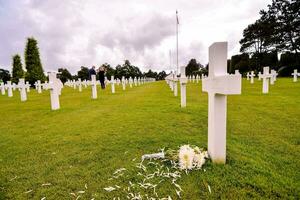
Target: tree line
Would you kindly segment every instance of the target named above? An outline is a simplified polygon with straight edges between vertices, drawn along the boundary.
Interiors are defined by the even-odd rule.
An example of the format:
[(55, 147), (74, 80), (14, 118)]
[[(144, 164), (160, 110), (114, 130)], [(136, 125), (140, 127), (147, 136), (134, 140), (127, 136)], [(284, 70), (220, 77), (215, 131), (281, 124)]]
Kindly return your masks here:
[(243, 37), (240, 41), (241, 46), (240, 51), (242, 54), (232, 56), (229, 62), (228, 71), (232, 74), (237, 68), (242, 73), (252, 70), (257, 71), (262, 71), (263, 66), (269, 66), (273, 69), (278, 70), (279, 75), (284, 76), (289, 76), (294, 69), (300, 69), (300, 57), (299, 53), (300, 49), (300, 16), (299, 12), (300, 8), (300, 0), (272, 0), (272, 3), (268, 5), (267, 10), (260, 10), (260, 18), (253, 23), (248, 25), (243, 32)]
[[(129, 60), (125, 60), (124, 64), (120, 65), (119, 63), (114, 69), (110, 64), (106, 63), (105, 62), (102, 66), (106, 68), (106, 77), (110, 80), (112, 75), (116, 79), (120, 79), (124, 76), (126, 78), (133, 77), (131, 78), (138, 77), (145, 77), (154, 78), (157, 80), (164, 80), (164, 79), (167, 75), (168, 74), (164, 71), (158, 72), (151, 71), (153, 70), (148, 70), (148, 72), (141, 72), (141, 71), (138, 67), (131, 64)], [(89, 68), (84, 66), (81, 66), (79, 71), (78, 71), (76, 75), (72, 75), (68, 70), (67, 68), (59, 68), (58, 71), (59, 72), (58, 76), (63, 83), (67, 81), (68, 80), (78, 80), (79, 78), (82, 80), (88, 80), (89, 78)]]

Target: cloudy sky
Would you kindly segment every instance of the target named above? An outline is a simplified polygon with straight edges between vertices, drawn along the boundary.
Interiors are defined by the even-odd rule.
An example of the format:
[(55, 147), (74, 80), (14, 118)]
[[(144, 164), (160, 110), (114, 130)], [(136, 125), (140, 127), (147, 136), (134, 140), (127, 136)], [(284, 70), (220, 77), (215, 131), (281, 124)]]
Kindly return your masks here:
[(0, 0), (0, 67), (11, 70), (11, 58), (13, 54), (19, 54), (23, 57), (26, 38), (32, 36), (38, 40), (42, 62), (45, 71), (56, 70), (60, 67), (67, 67), (73, 74), (82, 66), (99, 65), (106, 62), (110, 63), (113, 67), (127, 59), (133, 64), (144, 70), (150, 69), (155, 70), (170, 70), (169, 52), (171, 49), (173, 66), (175, 65), (176, 35), (176, 21), (175, 10), (179, 11), (179, 65), (186, 65), (191, 58), (195, 58), (203, 64), (208, 63), (208, 46), (212, 43), (218, 41), (228, 41), (229, 56), (239, 52), (239, 41), (242, 36), (243, 29), (258, 18), (260, 9), (265, 9), (271, 0), (134, 0)]

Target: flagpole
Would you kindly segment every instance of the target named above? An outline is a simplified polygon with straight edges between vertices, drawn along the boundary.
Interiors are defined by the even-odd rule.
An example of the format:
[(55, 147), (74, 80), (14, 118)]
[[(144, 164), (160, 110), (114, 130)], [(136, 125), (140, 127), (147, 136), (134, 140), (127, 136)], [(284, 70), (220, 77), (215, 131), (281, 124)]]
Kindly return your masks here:
[(177, 74), (179, 74), (178, 58), (178, 26), (179, 22), (178, 17), (178, 12), (176, 9), (176, 44), (177, 54), (176, 52), (177, 56), (177, 61), (176, 59), (177, 67)]

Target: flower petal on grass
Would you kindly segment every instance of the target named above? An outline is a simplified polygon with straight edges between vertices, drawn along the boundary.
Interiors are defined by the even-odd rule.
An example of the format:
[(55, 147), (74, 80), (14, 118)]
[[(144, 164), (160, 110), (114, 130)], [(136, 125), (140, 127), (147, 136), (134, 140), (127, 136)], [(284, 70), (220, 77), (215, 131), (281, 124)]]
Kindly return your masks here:
[(46, 183), (42, 184), (42, 186), (49, 186), (53, 184), (50, 183)]
[(30, 193), (34, 190), (29, 190), (23, 193), (27, 194)]
[(116, 190), (116, 188), (109, 186), (111, 187), (107, 187), (103, 189), (106, 190), (108, 192), (110, 192)]

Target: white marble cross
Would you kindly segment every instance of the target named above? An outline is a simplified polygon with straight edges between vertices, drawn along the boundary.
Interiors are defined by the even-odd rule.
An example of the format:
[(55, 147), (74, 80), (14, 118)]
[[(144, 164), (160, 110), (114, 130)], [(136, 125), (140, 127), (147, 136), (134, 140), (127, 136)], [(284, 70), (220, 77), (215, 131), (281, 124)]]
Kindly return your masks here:
[(133, 82), (133, 80), (130, 76), (129, 78), (129, 82), (130, 88), (132, 88)]
[(62, 88), (60, 83), (56, 76), (57, 73), (55, 72), (48, 72), (49, 84), (48, 82), (46, 86), (50, 91), (50, 97), (51, 105), (51, 109), (54, 110), (60, 109), (60, 104), (59, 97)]
[(124, 76), (122, 76), (122, 89), (125, 90), (126, 88), (126, 81)]
[(18, 86), (14, 83), (13, 82), (12, 87), (13, 91), (15, 91), (17, 87)]
[(114, 95), (115, 91), (115, 81), (114, 76), (111, 76), (111, 82), (110, 80), (111, 84), (111, 90)]
[(20, 95), (21, 101), (26, 101), (27, 99), (26, 87), (27, 87), (25, 83), (25, 79), (24, 78), (20, 78), (19, 80), (18, 87), (20, 91)]
[(187, 80), (185, 72), (185, 66), (182, 66), (181, 69), (180, 82), (181, 90), (180, 88), (181, 94), (181, 107), (186, 107), (186, 88)]
[(297, 77), (300, 76), (300, 73), (297, 72), (297, 69), (294, 69), (294, 71), (291, 75), (293, 76), (293, 82), (297, 82)]
[(269, 91), (269, 78), (270, 80), (272, 76), (273, 75), (269, 73), (269, 67), (264, 67), (263, 70), (263, 75), (262, 73), (261, 77), (263, 80), (263, 84), (262, 93), (268, 93)]
[(78, 78), (77, 84), (79, 89), (79, 92), (82, 92), (82, 83), (81, 78)]
[(178, 82), (177, 74), (176, 70), (173, 75), (173, 88), (174, 96), (178, 96), (178, 86), (176, 85), (178, 85), (177, 81)]
[(226, 163), (226, 142), (227, 104), (227, 95), (241, 94), (241, 75), (237, 74), (229, 75), (227, 72), (227, 49), (228, 47), (227, 42), (218, 42), (212, 44), (209, 48), (209, 77), (202, 79), (202, 90), (208, 93), (208, 152), (211, 158), (214, 163)]
[(37, 88), (38, 93), (42, 93), (42, 85), (40, 80), (36, 80), (38, 81), (35, 83), (36, 90)]
[(258, 72), (258, 80), (260, 81), (262, 77), (260, 76), (262, 76), (261, 72)]
[(26, 87), (27, 92), (30, 92), (30, 86), (29, 81), (26, 81), (26, 85), (25, 83)]
[(250, 76), (249, 74), (250, 78), (250, 83), (253, 84), (254, 82), (254, 78), (255, 76), (254, 71), (251, 71)]
[(97, 99), (97, 86), (96, 75), (91, 75), (91, 79), (92, 93), (92, 99)]
[(1, 90), (1, 94), (4, 95), (5, 95), (5, 86), (3, 81), (0, 85)]
[(12, 97), (13, 95), (13, 84), (12, 86), (11, 81), (7, 81), (7, 83), (5, 87), (7, 88), (8, 96), (8, 97)]
[(273, 85), (274, 85), (275, 80), (276, 82), (277, 72), (276, 71), (272, 69), (271, 71), (271, 75), (272, 75), (270, 80), (270, 84)]
[(250, 79), (250, 75), (248, 71), (246, 75), (247, 79), (248, 81)]
[(134, 77), (134, 85), (137, 86), (137, 79), (138, 78)]

